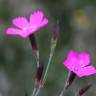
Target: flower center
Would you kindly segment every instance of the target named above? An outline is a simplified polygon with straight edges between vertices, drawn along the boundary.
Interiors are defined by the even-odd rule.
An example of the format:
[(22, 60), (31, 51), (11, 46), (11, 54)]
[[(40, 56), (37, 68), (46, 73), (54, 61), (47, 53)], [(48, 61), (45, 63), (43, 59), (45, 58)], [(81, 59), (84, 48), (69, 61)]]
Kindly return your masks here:
[(36, 31), (36, 25), (27, 25), (22, 29), (25, 34), (27, 32), (28, 33)]
[(74, 67), (74, 71), (78, 71), (78, 68), (76, 67)]
[(27, 27), (25, 27), (24, 26), (23, 31), (26, 31), (27, 29)]

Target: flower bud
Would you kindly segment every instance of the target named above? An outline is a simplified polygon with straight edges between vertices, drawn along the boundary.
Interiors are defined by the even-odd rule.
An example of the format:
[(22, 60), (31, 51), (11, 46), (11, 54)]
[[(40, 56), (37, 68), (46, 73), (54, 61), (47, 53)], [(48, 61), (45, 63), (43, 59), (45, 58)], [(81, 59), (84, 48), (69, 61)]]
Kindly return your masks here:
[(57, 40), (59, 36), (59, 30), (60, 32), (59, 25), (59, 21), (56, 21), (56, 22), (53, 27), (53, 40)]
[(78, 91), (77, 96), (82, 96), (87, 90), (88, 92), (88, 90), (92, 85), (93, 84), (89, 84), (82, 86)]

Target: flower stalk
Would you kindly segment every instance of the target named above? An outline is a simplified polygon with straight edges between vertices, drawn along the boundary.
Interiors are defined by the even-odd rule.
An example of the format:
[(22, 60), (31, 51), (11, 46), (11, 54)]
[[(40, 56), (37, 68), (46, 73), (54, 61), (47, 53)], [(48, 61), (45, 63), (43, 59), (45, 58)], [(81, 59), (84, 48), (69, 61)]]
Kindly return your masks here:
[(37, 96), (39, 94), (40, 90), (44, 85), (46, 81), (48, 73), (48, 72), (52, 59), (56, 46), (59, 35), (59, 25), (57, 21), (55, 24), (54, 24), (52, 37), (51, 42), (51, 48), (49, 57), (46, 69), (45, 70), (44, 75), (41, 81), (41, 83), (39, 83), (39, 86), (36, 92), (35, 96)]
[(76, 76), (74, 73), (69, 71), (69, 72), (66, 83), (65, 84), (65, 88), (68, 89), (69, 87), (73, 82)]
[(52, 44), (50, 54), (48, 62), (44, 75), (42, 82), (42, 84), (44, 84), (47, 78), (48, 71), (51, 63), (54, 52), (56, 45), (57, 42), (53, 40), (52, 39)]
[(35, 96), (36, 92), (37, 93), (39, 86), (41, 82), (42, 74), (43, 74), (44, 66), (43, 64), (40, 64), (37, 70), (36, 77), (35, 78), (35, 82), (33, 91), (32, 96)]
[(48, 62), (44, 75), (42, 81), (42, 85), (44, 85), (46, 81), (48, 72), (52, 59), (56, 46), (59, 35), (59, 22), (58, 21), (54, 24), (53, 29), (52, 37), (51, 44), (51, 48)]
[(37, 46), (35, 34), (31, 34), (29, 37), (32, 47), (35, 58), (36, 59), (37, 67), (39, 67), (39, 53), (38, 46)]
[(76, 76), (74, 73), (69, 71), (67, 78), (67, 79), (64, 86), (62, 91), (61, 92), (59, 96), (63, 96), (66, 89), (68, 89), (70, 85), (71, 85), (74, 80)]

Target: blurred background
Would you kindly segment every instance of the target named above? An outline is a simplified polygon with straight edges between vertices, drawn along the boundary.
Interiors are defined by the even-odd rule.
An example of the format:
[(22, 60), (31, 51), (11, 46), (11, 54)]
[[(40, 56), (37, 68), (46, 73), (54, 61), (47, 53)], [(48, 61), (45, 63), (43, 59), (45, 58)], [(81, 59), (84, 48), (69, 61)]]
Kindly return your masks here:
[[(50, 45), (52, 34), (52, 25), (54, 21), (59, 20), (60, 28), (60, 34), (57, 46), (54, 55), (49, 71), (48, 76), (48, 78), (44, 88), (40, 92), (39, 96), (56, 96), (62, 89), (64, 85), (68, 72), (68, 70), (63, 66), (63, 62), (71, 48), (72, 49), (73, 49), (77, 51), (77, 52), (86, 51), (90, 52), (91, 56), (91, 63), (96, 66), (96, 42), (95, 44), (96, 38), (96, 10), (96, 0), (0, 0), (0, 96), (25, 96), (26, 91), (27, 92), (29, 96), (31, 96), (34, 84), (34, 80), (36, 71), (36, 64), (35, 59), (33, 55), (31, 46), (30, 42), (28, 38), (24, 39), (18, 36), (12, 36), (6, 35), (6, 30), (9, 26), (13, 25), (12, 24), (11, 20), (15, 17), (20, 16), (24, 16), (29, 17), (32, 12), (36, 10), (43, 10), (49, 20), (49, 24), (45, 27), (39, 30), (36, 34), (36, 36), (40, 52), (40, 61), (46, 66), (48, 60), (50, 49)], [(66, 92), (64, 96), (74, 96), (78, 89), (80, 87), (83, 85), (91, 82), (93, 85), (90, 90), (83, 95), (86, 96), (96, 96), (96, 84), (95, 86), (96, 80), (95, 75), (93, 75), (88, 77), (82, 78), (76, 78), (70, 87)]]

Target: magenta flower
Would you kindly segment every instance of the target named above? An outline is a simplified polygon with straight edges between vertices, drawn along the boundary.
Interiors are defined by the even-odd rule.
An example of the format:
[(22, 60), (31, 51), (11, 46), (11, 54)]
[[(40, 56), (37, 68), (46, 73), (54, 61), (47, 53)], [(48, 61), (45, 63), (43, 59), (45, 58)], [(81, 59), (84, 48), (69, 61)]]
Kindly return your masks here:
[(89, 53), (85, 52), (83, 52), (78, 55), (75, 51), (71, 50), (69, 54), (68, 55), (67, 60), (64, 61), (64, 66), (68, 68), (69, 70), (73, 72), (79, 77), (88, 76), (92, 74), (96, 73), (96, 68), (94, 66), (90, 65), (90, 57)]
[(44, 26), (48, 23), (48, 19), (44, 17), (44, 13), (41, 11), (38, 11), (34, 12), (34, 13), (30, 15), (29, 21), (24, 17), (18, 17), (13, 19), (12, 22), (17, 28), (12, 27), (8, 28), (6, 34), (15, 35), (19, 35), (24, 38), (28, 37), (29, 35), (35, 32), (40, 29), (40, 28)]

